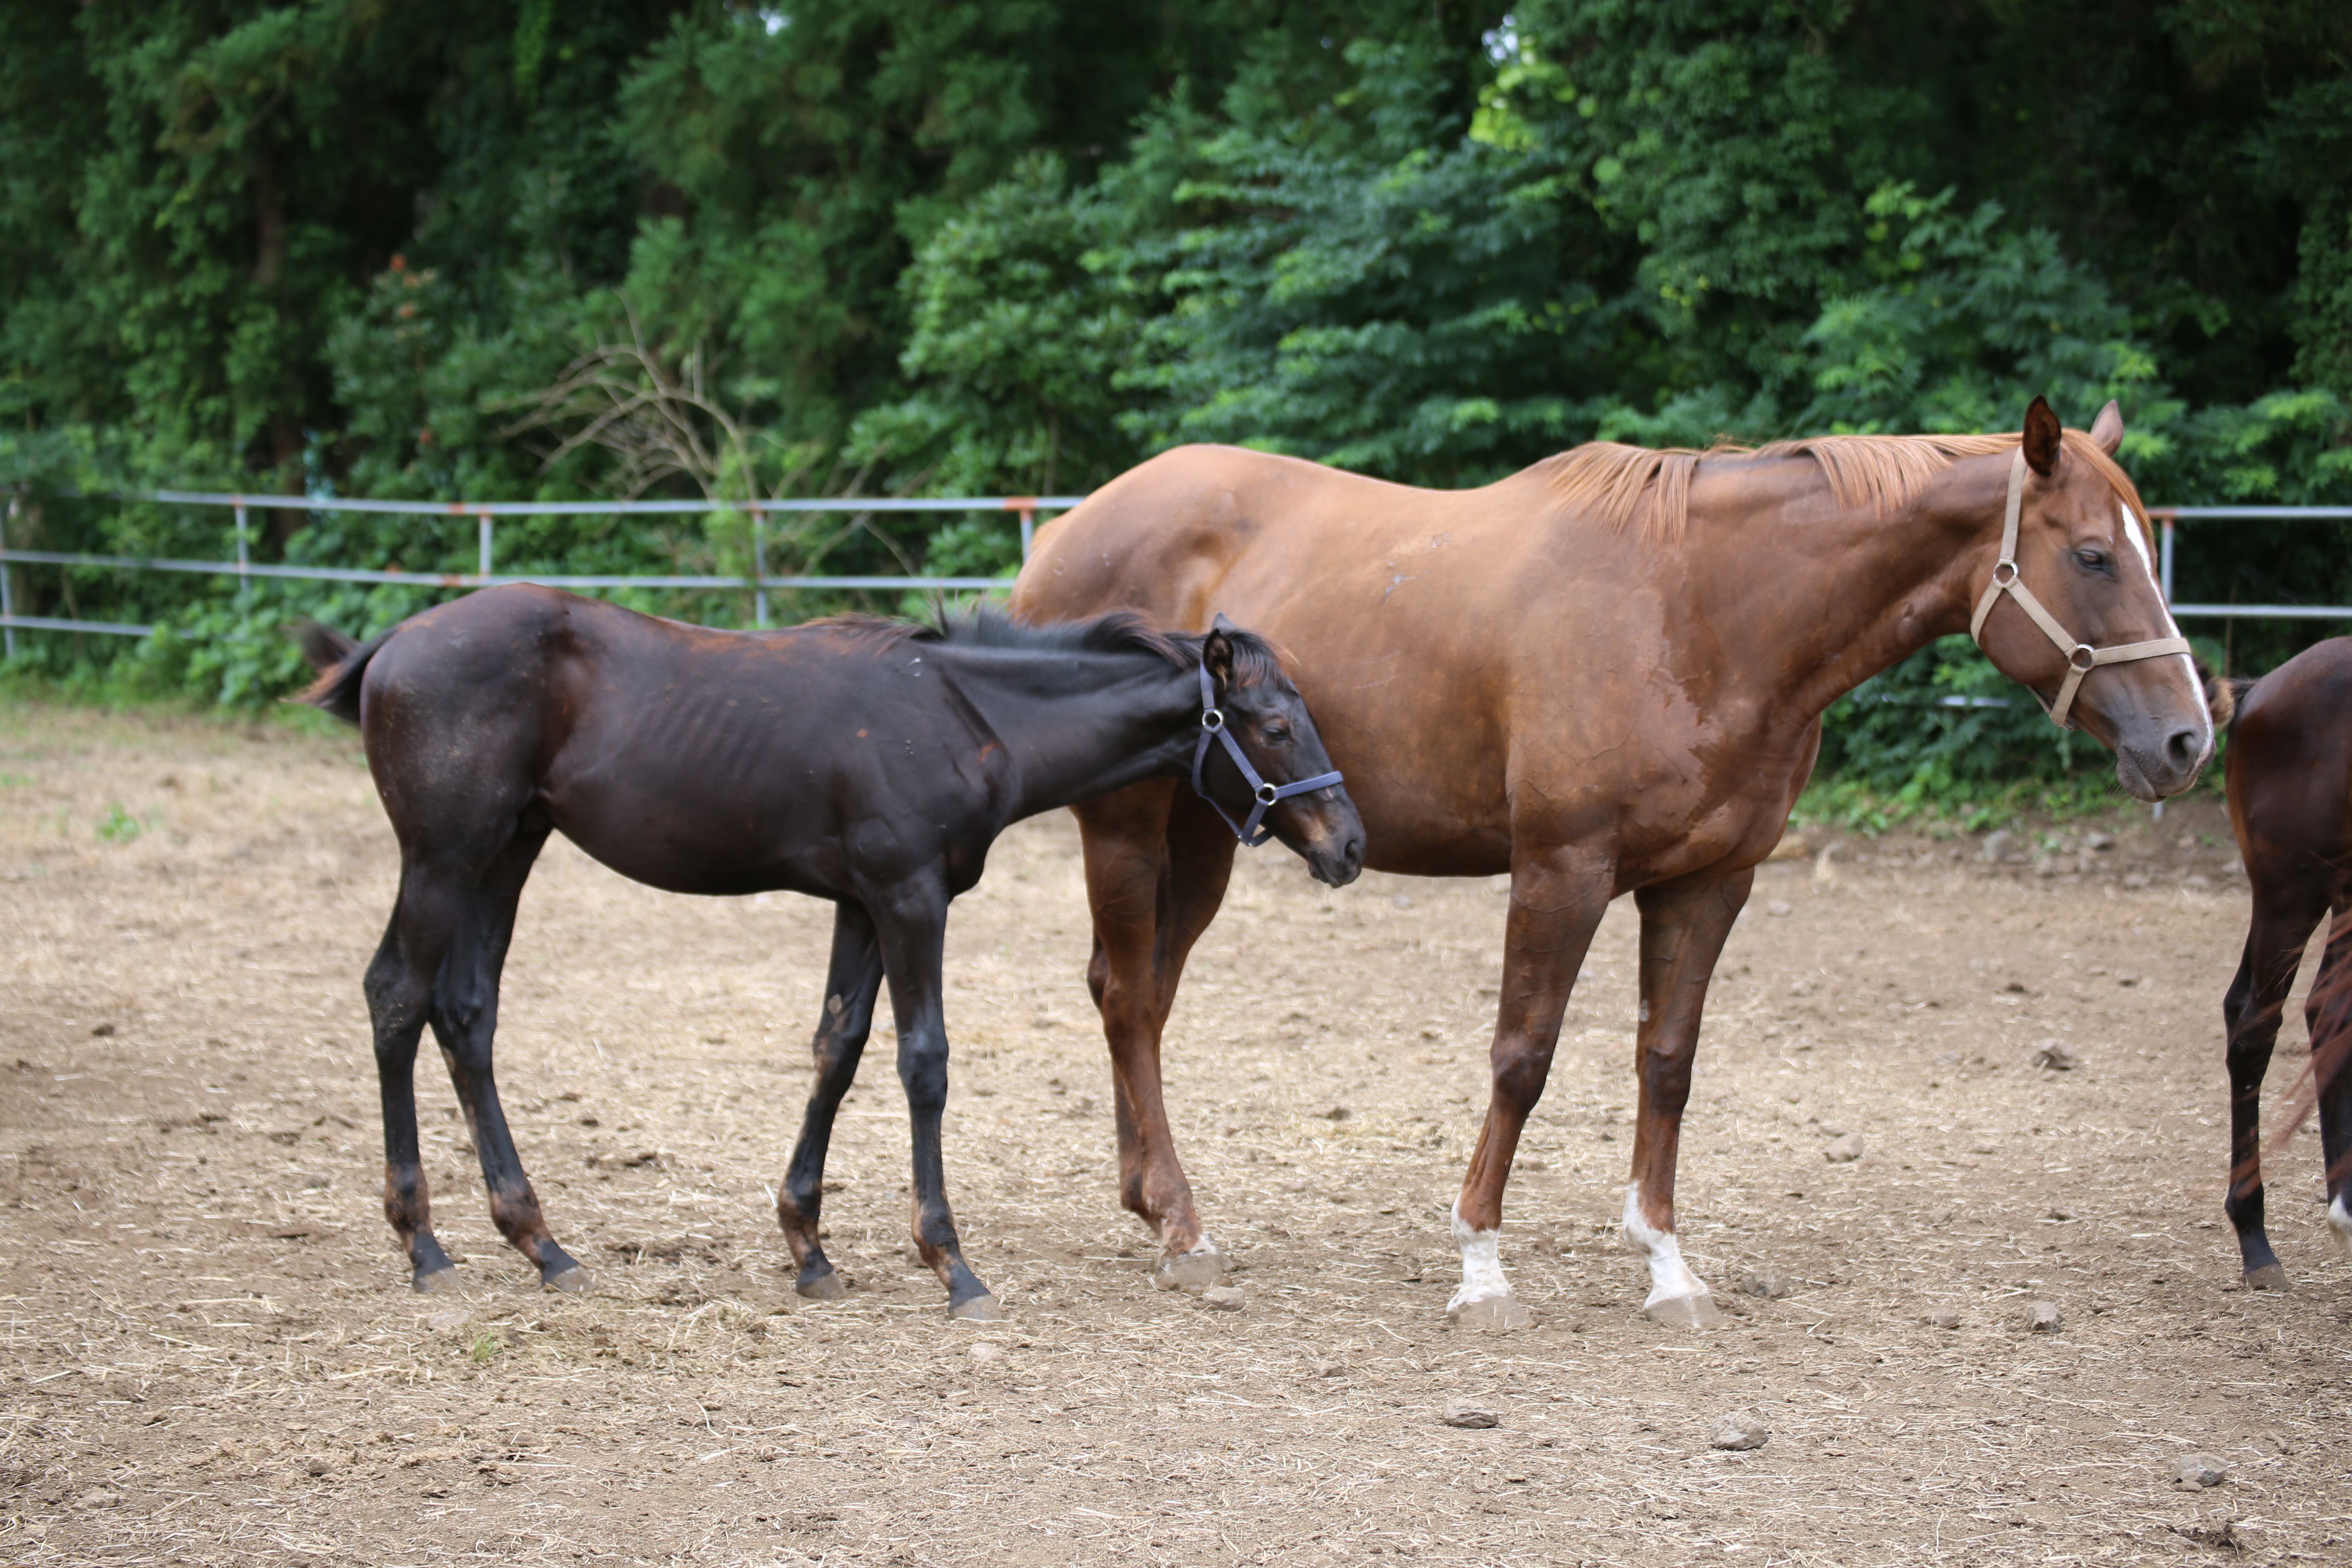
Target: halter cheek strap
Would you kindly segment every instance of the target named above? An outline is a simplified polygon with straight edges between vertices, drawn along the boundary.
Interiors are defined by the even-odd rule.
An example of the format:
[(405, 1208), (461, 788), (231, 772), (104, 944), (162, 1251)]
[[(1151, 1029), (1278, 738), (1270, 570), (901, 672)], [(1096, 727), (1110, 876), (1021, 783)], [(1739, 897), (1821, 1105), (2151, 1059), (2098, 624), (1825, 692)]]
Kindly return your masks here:
[(1982, 629), (1995, 604), (2005, 595), (2014, 600), (2067, 658), (2068, 668), (2054, 701), (2036, 698), (2061, 729), (2074, 729), (2069, 719), (2071, 706), (2084, 675), (2101, 666), (2191, 651), (2187, 638), (2178, 636), (2096, 649), (2073, 637), (2021, 582), (2016, 560), (2026, 463), (2021, 446), (2013, 460), (2008, 485), (2001, 547), (1989, 584), (1975, 610), (1970, 626), (1970, 637), (1982, 648)]
[[(1214, 809), (1245, 847), (1255, 847), (1272, 836), (1272, 829), (1260, 827), (1265, 813), (1280, 800), (1342, 783), (1342, 774), (1337, 770), (1277, 786), (1262, 779), (1225, 725), (1224, 716), (1215, 704), (1212, 678), (1204, 665), (1199, 671), (1202, 700), (1201, 731), (1192, 764), (1192, 782), (1196, 793)], [(1253, 791), (1254, 805), (1244, 823), (1238, 823), (1207, 794), (1202, 772), (1213, 741), (1221, 742)]]

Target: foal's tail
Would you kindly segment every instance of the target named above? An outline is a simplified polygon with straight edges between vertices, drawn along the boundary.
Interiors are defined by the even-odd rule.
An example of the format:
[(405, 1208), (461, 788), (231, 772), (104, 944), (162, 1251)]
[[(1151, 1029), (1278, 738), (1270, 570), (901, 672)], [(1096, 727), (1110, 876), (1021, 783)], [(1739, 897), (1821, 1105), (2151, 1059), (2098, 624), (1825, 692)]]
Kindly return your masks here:
[(309, 663), (320, 673), (316, 681), (295, 699), (356, 725), (360, 721), (360, 692), (362, 679), (370, 661), (392, 634), (387, 632), (364, 644), (307, 616), (289, 628)]

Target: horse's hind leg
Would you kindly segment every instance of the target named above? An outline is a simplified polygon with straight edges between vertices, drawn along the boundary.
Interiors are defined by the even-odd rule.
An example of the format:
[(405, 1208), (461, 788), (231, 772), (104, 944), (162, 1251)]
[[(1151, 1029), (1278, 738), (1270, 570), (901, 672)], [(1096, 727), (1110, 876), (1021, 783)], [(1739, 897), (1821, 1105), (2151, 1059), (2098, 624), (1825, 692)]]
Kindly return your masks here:
[(2305, 942), (2327, 907), (2325, 888), (2307, 878), (2276, 879), (2257, 875), (2252, 915), (2239, 971), (2226, 994), (2227, 1065), (2231, 1081), (2231, 1174), (2223, 1206), (2238, 1238), (2245, 1283), (2256, 1289), (2285, 1290), (2291, 1284), (2266, 1236), (2260, 1146), (2260, 1091)]
[(820, 1243), (823, 1173), (834, 1121), (840, 1101), (851, 1085), (869, 1034), (883, 967), (872, 921), (862, 906), (846, 901), (837, 904), (824, 1014), (813, 1043), (815, 1075), (802, 1129), (776, 1202), (779, 1222), (798, 1269), (794, 1290), (805, 1298), (835, 1300), (846, 1292)]
[(588, 1273), (558, 1245), (549, 1232), (538, 1199), (520, 1162), (498, 1095), (492, 1065), (500, 977), (523, 885), (551, 827), (536, 809), (527, 811), (509, 842), (491, 861), (477, 887), (463, 897), (457, 930), (436, 978), (431, 1022), (476, 1145), (494, 1220), (509, 1242), (539, 1268), (542, 1285), (567, 1291), (585, 1290), (592, 1281)]
[(2324, 958), (2306, 1003), (2316, 1102), (2321, 1130), (2328, 1222), (2338, 1245), (2352, 1254), (2352, 904), (2335, 910)]
[(382, 942), (365, 973), (363, 987), (371, 1013), (385, 1142), (384, 1210), (411, 1264), (413, 1288), (421, 1292), (457, 1289), (456, 1268), (432, 1230), (428, 1183), (421, 1163), (414, 1086), (415, 1056), (432, 1005), (433, 982), (459, 920), (463, 894), (420, 863), (404, 864), (400, 894)]
[(1236, 843), (1213, 813), (1178, 796), (1173, 784), (1155, 781), (1076, 807), (1081, 829), (1096, 942), (1087, 976), (1112, 1058), (1123, 1205), (1151, 1226), (1162, 1243), (1152, 1278), (1161, 1288), (1202, 1288), (1216, 1283), (1223, 1259), (1202, 1224), (1167, 1121), (1161, 1085), (1160, 1043), (1190, 950), (1215, 916), (1228, 882)]

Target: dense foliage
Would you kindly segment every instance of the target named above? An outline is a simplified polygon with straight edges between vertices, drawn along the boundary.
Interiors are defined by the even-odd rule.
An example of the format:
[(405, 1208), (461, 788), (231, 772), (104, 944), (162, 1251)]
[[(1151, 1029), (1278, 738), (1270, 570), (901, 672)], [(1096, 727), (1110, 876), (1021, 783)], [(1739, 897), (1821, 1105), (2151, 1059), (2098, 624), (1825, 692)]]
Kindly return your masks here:
[[(224, 555), (220, 514), (73, 498), (145, 485), (467, 499), (1081, 491), (1173, 441), (1236, 440), (1426, 485), (1475, 485), (1583, 438), (1692, 443), (1811, 431), (2009, 429), (2035, 391), (2079, 423), (2113, 395), (2130, 423), (2125, 458), (2153, 500), (2352, 501), (2352, 9), (2329, 0), (1997, 3), (1993, 0), (1376, 0), (734, 2), (717, 0), (91, 0), (77, 6), (0, 0), (0, 479), (18, 499), (8, 538), (21, 547)], [(414, 606), (419, 591), (265, 585), (242, 604), (226, 581), (18, 568), (20, 609), (159, 621), (173, 634), (120, 649), (28, 635), (22, 659), (51, 669), (110, 657), (233, 697), (268, 694), (296, 673), (273, 625), (299, 607), (373, 627)], [(1936, 648), (1832, 712), (1828, 762), (1888, 789), (1941, 790), (2070, 765), (2033, 709), (1936, 706), (1937, 696), (2000, 694), (1972, 652)], [(2246, 603), (2352, 597), (2352, 530), (2184, 524), (2181, 595)], [(749, 559), (740, 524), (603, 517), (507, 528), (501, 563), (531, 570), (740, 572)], [(993, 572), (1014, 560), (1006, 521), (883, 516), (820, 520), (776, 542), (772, 565)], [(263, 518), (262, 559), (464, 569), (472, 541), (460, 528), (289, 510)], [(2242, 621), (2193, 626), (2240, 669), (2261, 668), (2327, 626)], [(645, 601), (718, 620), (743, 613), (740, 595)]]

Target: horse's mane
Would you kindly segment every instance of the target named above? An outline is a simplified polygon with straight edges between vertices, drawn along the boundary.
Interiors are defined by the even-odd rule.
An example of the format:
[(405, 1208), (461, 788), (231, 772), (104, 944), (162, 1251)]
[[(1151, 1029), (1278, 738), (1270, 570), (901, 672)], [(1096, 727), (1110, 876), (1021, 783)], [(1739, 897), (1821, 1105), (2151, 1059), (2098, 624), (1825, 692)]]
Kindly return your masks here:
[[(1138, 612), (1121, 610), (1091, 618), (1033, 625), (1018, 622), (993, 606), (982, 605), (953, 613), (944, 611), (929, 622), (853, 613), (804, 623), (872, 640), (884, 648), (911, 643), (1024, 650), (1045, 653), (1147, 653), (1181, 669), (1197, 668), (1207, 635), (1163, 629)], [(1226, 636), (1233, 649), (1234, 678), (1243, 685), (1282, 673), (1281, 658), (1272, 645), (1255, 634), (1228, 626)]]
[[(1812, 458), (1841, 509), (1868, 508), (1880, 514), (1910, 503), (1937, 474), (1960, 458), (2010, 452), (2022, 440), (2017, 433), (1977, 435), (1826, 436), (1771, 443), (1756, 448), (1724, 443), (1708, 448), (1646, 448), (1613, 442), (1592, 442), (1545, 460), (1550, 481), (1568, 508), (1591, 513), (1615, 529), (1637, 528), (1653, 541), (1677, 542), (1687, 530), (1690, 481), (1699, 461)], [(2116, 490), (2143, 529), (2149, 526), (2145, 508), (2129, 476), (2086, 433), (2070, 428), (2063, 432), (2066, 450), (2088, 462)]]

